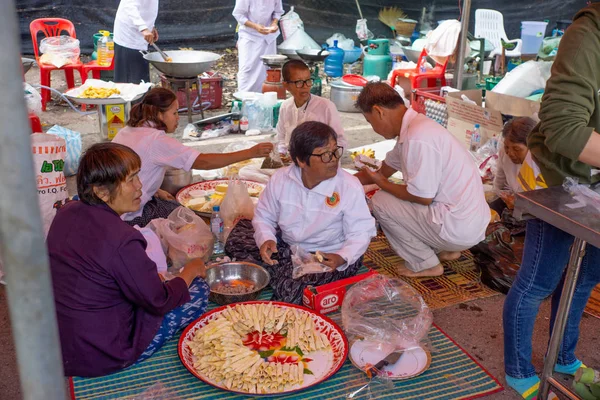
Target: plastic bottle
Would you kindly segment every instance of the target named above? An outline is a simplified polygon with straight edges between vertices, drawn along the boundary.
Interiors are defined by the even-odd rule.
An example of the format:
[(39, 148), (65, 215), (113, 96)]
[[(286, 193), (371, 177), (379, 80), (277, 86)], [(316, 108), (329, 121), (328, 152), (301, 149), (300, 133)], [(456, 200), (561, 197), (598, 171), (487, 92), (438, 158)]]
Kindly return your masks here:
[(247, 116), (243, 115), (240, 119), (239, 123), (239, 127), (241, 132), (244, 133), (249, 130), (249, 120)]
[(224, 250), (222, 239), (223, 227), (223, 221), (220, 215), (220, 206), (213, 206), (213, 212), (210, 221), (211, 232), (212, 232), (215, 240), (214, 243), (214, 253), (222, 253)]
[(498, 151), (498, 139), (495, 133), (491, 139), (490, 138), (490, 143), (492, 147), (495, 151)]
[(420, 73), (426, 73), (427, 69), (426, 66), (427, 60), (425, 56), (424, 55), (421, 59), (420, 68)]
[(232, 116), (233, 127), (232, 131), (237, 134), (240, 130), (240, 127), (241, 111), (238, 103), (236, 102), (235, 101), (231, 111), (233, 115)]
[(480, 148), (481, 142), (480, 124), (475, 124), (475, 126), (474, 130), (471, 134), (470, 145), (470, 150), (471, 152), (475, 152)]
[(330, 77), (341, 77), (343, 74), (343, 68), (344, 50), (338, 47), (338, 41), (334, 39), (334, 45), (328, 48), (329, 56), (325, 59), (324, 66), (325, 73)]
[(112, 60), (114, 56), (114, 42), (110, 35), (109, 31), (99, 31), (103, 35), (98, 41), (98, 48), (97, 53), (98, 55), (97, 62), (99, 66), (109, 67), (112, 63)]

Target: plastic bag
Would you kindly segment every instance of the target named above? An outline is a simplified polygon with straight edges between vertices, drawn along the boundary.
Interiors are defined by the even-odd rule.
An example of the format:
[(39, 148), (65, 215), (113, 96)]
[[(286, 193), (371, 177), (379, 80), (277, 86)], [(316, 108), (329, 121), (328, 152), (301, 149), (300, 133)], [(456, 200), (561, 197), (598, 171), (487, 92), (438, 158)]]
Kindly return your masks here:
[(28, 83), (24, 83), (24, 93), (27, 106), (28, 110), (41, 117), (42, 109), (42, 99), (40, 93)]
[(167, 264), (166, 253), (168, 250), (168, 244), (163, 236), (164, 244), (161, 240), (161, 235), (157, 234), (161, 221), (158, 220), (167, 221), (166, 219), (161, 218), (151, 221), (146, 227), (142, 228), (136, 225), (133, 227), (143, 235), (147, 244), (146, 253), (151, 260), (156, 264), (158, 273), (164, 277), (167, 271)]
[(167, 253), (175, 268), (180, 268), (190, 261), (197, 258), (202, 258), (206, 263), (212, 254), (214, 243), (214, 237), (207, 224), (191, 210), (185, 207), (177, 207), (168, 217), (164, 223), (158, 223), (158, 231), (164, 238), (168, 245)]
[(66, 144), (66, 153), (64, 171), (65, 176), (71, 176), (76, 175), (79, 165), (82, 152), (82, 141), (81, 134), (58, 125), (55, 125), (46, 132), (49, 134), (55, 135), (65, 140)]
[(461, 29), (461, 23), (456, 20), (445, 20), (434, 30), (429, 32), (427, 35), (427, 43), (425, 47), (427, 54), (437, 62), (441, 64), (444, 64), (448, 57), (454, 53), (457, 44)]
[(226, 242), (229, 234), (239, 219), (247, 219), (252, 220), (254, 216), (254, 205), (248, 192), (246, 184), (238, 179), (232, 178), (229, 182), (227, 192), (221, 204), (221, 216), (223, 220), (224, 227), (223, 234), (223, 242)]
[(294, 6), (291, 6), (290, 11), (281, 17), (280, 22), (280, 26), (282, 34), (284, 40), (293, 35), (298, 29), (304, 30), (304, 25), (298, 14), (294, 10)]
[(363, 41), (374, 38), (374, 34), (368, 29), (367, 24), (367, 20), (365, 19), (358, 19), (356, 25), (356, 33), (359, 40)]
[(427, 335), (433, 320), (433, 315), (421, 296), (409, 285), (401, 280), (378, 274), (356, 284), (347, 291), (342, 306), (342, 324), (348, 337), (360, 338), (378, 343), (389, 344), (392, 350), (398, 350), (422, 347), (426, 344)]
[(60, 36), (54, 36), (43, 39), (40, 44), (40, 52), (43, 54), (40, 58), (40, 62), (46, 64), (51, 64), (59, 68), (68, 64), (75, 64), (79, 62), (80, 50), (80, 44), (79, 40), (65, 35)]
[(305, 48), (319, 50), (322, 48), (302, 29), (298, 29), (278, 46), (279, 49), (286, 50), (300, 50)]
[(600, 211), (600, 194), (593, 190), (588, 185), (580, 184), (579, 183), (577, 178), (566, 177), (562, 185), (564, 190), (572, 194), (575, 201), (574, 203), (566, 204), (566, 207), (573, 209), (588, 206), (594, 207), (596, 210)]
[(551, 73), (551, 68), (552, 62), (538, 61), (528, 61), (518, 66), (507, 74), (492, 90), (492, 92), (520, 97), (524, 98), (530, 95), (537, 90), (544, 89)]
[(332, 272), (331, 268), (319, 262), (318, 255), (313, 254), (308, 252), (299, 246), (292, 244), (291, 249), (292, 254), (291, 258), (293, 265), (292, 278), (297, 279), (308, 274), (314, 274)]
[(338, 42), (338, 47), (346, 51), (347, 50), (354, 50), (355, 45), (354, 40), (345, 37), (342, 33), (336, 33), (326, 40), (328, 47), (333, 47), (334, 45), (334, 41), (337, 40)]

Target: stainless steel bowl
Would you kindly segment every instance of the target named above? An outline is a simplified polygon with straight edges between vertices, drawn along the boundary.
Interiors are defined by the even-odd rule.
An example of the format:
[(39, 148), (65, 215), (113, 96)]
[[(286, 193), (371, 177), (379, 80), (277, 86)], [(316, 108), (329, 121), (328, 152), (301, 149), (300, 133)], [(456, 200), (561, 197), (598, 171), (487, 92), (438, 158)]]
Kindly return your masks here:
[[(207, 269), (205, 280), (211, 289), (209, 296), (209, 300), (221, 305), (254, 300), (258, 297), (261, 291), (269, 284), (270, 276), (267, 270), (256, 264), (245, 262), (228, 262), (211, 266)], [(220, 283), (224, 283), (239, 280), (251, 281), (255, 286), (255, 291), (244, 294), (226, 294), (213, 292), (211, 288)]]
[(210, 69), (215, 62), (221, 58), (219, 54), (204, 51), (172, 50), (168, 50), (164, 52), (172, 59), (172, 62), (167, 62), (163, 59), (162, 55), (157, 52), (148, 53), (144, 55), (145, 59), (161, 72), (168, 76), (178, 78), (185, 78), (194, 77)]

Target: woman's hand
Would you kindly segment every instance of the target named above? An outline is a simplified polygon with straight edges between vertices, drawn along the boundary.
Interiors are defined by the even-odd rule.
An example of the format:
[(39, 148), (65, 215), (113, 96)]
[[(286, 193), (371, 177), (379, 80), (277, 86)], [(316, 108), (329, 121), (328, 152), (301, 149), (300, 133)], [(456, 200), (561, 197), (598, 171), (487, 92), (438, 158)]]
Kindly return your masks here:
[(158, 41), (159, 37), (159, 36), (158, 32), (156, 28), (153, 28), (152, 32), (153, 36), (153, 42), (154, 42)]
[(268, 142), (264, 142), (259, 144), (258, 144), (250, 148), (251, 157), (249, 158), (256, 158), (267, 157), (272, 151), (274, 147), (272, 143)]
[(256, 27), (256, 30), (260, 33), (264, 35), (267, 35), (274, 32), (271, 27), (267, 27), (260, 25)]
[(204, 262), (199, 258), (194, 259), (186, 264), (183, 269), (179, 276), (180, 277), (185, 280), (188, 286), (189, 287), (195, 278), (198, 277), (205, 278), (206, 274), (206, 267)]
[(274, 265), (278, 263), (277, 261), (271, 259), (272, 254), (277, 253), (278, 251), (276, 242), (272, 240), (269, 240), (264, 243), (263, 244), (260, 249), (260, 254), (263, 261), (264, 262), (269, 265)]
[(331, 253), (321, 253), (323, 257), (323, 261), (320, 263), (330, 268), (334, 271), (338, 268), (345, 264), (346, 264), (346, 260), (337, 254)]
[(155, 195), (158, 198), (162, 200), (173, 201), (177, 200), (175, 198), (175, 197), (168, 192), (164, 190), (160, 189), (159, 188)]
[(154, 41), (154, 33), (147, 29), (145, 29), (142, 31), (141, 32), (144, 38), (144, 40), (150, 44), (152, 44)]

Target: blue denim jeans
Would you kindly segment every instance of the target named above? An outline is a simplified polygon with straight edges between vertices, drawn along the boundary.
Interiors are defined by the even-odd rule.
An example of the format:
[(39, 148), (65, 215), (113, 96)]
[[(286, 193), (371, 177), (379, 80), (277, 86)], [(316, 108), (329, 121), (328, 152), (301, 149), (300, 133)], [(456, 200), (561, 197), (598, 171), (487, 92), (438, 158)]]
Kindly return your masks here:
[(166, 314), (158, 331), (153, 340), (136, 362), (136, 364), (148, 358), (158, 350), (179, 331), (198, 318), (205, 312), (208, 304), (208, 297), (210, 289), (207, 283), (202, 279), (196, 278), (189, 287), (191, 301), (173, 310)]
[[(532, 338), (534, 323), (542, 301), (553, 294), (551, 311), (550, 332), (552, 331), (560, 298), (565, 272), (574, 238), (570, 235), (542, 221), (536, 219), (528, 221), (522, 264), (515, 280), (506, 298), (503, 312), (505, 373), (511, 377), (519, 379), (535, 376), (536, 372), (531, 362), (532, 354)], [(558, 365), (569, 365), (577, 360), (574, 353), (579, 336), (579, 327), (583, 312), (592, 290), (600, 281), (600, 252), (598, 248), (587, 245), (565, 330), (564, 336), (558, 356)]]

